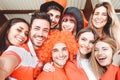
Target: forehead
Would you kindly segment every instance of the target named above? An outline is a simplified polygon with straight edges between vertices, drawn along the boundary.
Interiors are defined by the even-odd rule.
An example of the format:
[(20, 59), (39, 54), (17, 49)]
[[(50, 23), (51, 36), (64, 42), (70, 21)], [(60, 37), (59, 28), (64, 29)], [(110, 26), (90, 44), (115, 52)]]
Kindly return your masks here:
[(62, 19), (64, 20), (65, 19), (72, 20), (70, 19), (75, 20), (76, 20), (74, 16), (70, 14), (65, 14)]
[(90, 40), (94, 40), (94, 34), (91, 32), (86, 32), (82, 33), (79, 37), (79, 38), (84, 37)]
[(46, 28), (50, 28), (50, 24), (47, 20), (43, 19), (34, 19), (32, 25), (32, 27), (37, 26), (37, 27)]
[(16, 22), (18, 23), (14, 23), (11, 27), (12, 29), (15, 28), (28, 29), (29, 28), (27, 24), (23, 22)]
[(58, 42), (60, 43), (56, 43), (53, 48), (55, 48), (66, 47), (66, 44), (62, 42)]
[(95, 46), (98, 47), (109, 47), (111, 46), (107, 43), (102, 41), (98, 41)]
[(60, 11), (53, 9), (51, 9), (46, 13), (55, 15), (59, 16), (58, 15), (60, 16), (61, 15)]
[(95, 12), (107, 12), (107, 9), (103, 6), (99, 6), (101, 7), (97, 7), (95, 10)]

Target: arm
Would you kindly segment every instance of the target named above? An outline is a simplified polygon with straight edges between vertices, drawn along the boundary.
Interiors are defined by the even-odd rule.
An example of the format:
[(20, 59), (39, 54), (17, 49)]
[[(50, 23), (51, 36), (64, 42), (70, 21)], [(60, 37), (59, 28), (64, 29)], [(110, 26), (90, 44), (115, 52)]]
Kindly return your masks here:
[(2, 55), (4, 56), (0, 56), (0, 80), (5, 80), (5, 78), (9, 76), (18, 64), (18, 60), (16, 56), (12, 55)]

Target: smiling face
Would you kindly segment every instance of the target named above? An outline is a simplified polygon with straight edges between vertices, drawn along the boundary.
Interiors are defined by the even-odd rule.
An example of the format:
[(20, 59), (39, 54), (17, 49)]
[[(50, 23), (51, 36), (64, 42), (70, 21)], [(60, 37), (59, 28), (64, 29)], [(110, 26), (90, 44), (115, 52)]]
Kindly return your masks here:
[(86, 58), (86, 55), (90, 53), (92, 51), (95, 39), (94, 38), (94, 34), (91, 32), (85, 32), (81, 34), (78, 39), (78, 42), (80, 46), (79, 50), (81, 55), (81, 56)]
[(111, 64), (112, 61), (113, 51), (109, 44), (101, 41), (100, 41), (96, 43), (95, 48), (95, 55), (96, 59), (101, 66), (105, 66), (105, 67)]
[(61, 43), (56, 43), (53, 48), (52, 51), (52, 57), (54, 64), (58, 67), (63, 68), (66, 63), (67, 59), (68, 61), (69, 54), (68, 50), (65, 44), (60, 42)]
[(100, 29), (100, 28), (103, 29), (103, 28), (106, 24), (108, 20), (108, 16), (107, 9), (103, 6), (99, 6), (101, 7), (96, 8), (92, 17), (92, 24), (93, 24), (95, 28)]
[(61, 14), (60, 11), (53, 9), (50, 10), (46, 13), (50, 16), (51, 22), (51, 28), (55, 28), (58, 24), (60, 19)]
[(14, 45), (18, 46), (24, 43), (24, 41), (25, 43), (28, 37), (29, 29), (29, 28), (27, 24), (23, 22), (18, 22), (13, 25), (11, 27), (8, 32), (8, 39), (11, 44)]
[(69, 31), (73, 33), (76, 33), (76, 21), (75, 17), (69, 14), (70, 15), (66, 14), (62, 19), (61, 26), (62, 30), (65, 31)]
[(44, 19), (35, 19), (32, 24), (32, 27), (30, 33), (30, 38), (34, 48), (36, 48), (36, 49), (40, 47), (46, 39), (48, 35), (50, 29), (50, 25), (48, 21)]

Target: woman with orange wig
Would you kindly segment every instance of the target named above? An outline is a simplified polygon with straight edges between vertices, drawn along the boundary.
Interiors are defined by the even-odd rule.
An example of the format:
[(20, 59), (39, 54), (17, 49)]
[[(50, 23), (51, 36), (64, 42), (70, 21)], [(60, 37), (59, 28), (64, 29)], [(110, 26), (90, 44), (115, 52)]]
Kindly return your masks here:
[(46, 72), (44, 71), (40, 73), (37, 79), (38, 80), (49, 80), (47, 79), (52, 80), (68, 80), (66, 76), (64, 71), (64, 67), (68, 59), (72, 60), (75, 54), (76, 53), (77, 53), (79, 45), (78, 44), (75, 39), (75, 38), (72, 34), (72, 33), (67, 31), (63, 31), (53, 30), (50, 34), (50, 35), (47, 40), (44, 44), (41, 49), (41, 54), (38, 54), (39, 57), (42, 57), (44, 54), (46, 57), (47, 58), (52, 59), (53, 65), (55, 69), (55, 71), (53, 72)]

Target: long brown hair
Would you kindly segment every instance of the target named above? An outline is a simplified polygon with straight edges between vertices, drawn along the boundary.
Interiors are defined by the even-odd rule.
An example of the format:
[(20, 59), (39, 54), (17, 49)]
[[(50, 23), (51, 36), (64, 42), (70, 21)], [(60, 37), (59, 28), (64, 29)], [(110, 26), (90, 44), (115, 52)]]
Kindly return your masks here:
[(93, 71), (96, 76), (97, 80), (98, 79), (106, 72), (107, 68), (108, 67), (104, 67), (100, 65), (97, 61), (95, 57), (95, 46), (97, 42), (101, 41), (106, 43), (109, 44), (113, 52), (113, 54), (117, 51), (118, 47), (116, 41), (111, 38), (107, 37), (105, 37), (105, 38), (97, 40), (94, 46), (91, 56), (91, 63)]

